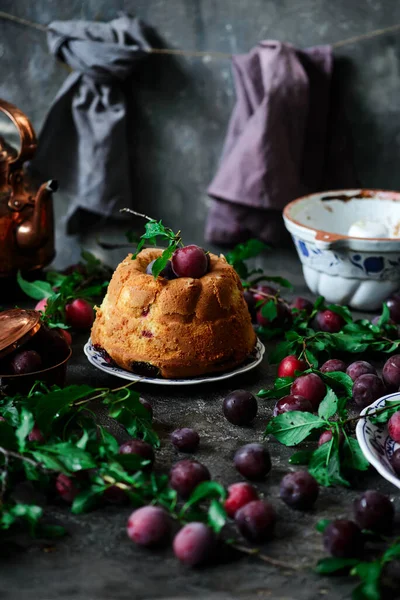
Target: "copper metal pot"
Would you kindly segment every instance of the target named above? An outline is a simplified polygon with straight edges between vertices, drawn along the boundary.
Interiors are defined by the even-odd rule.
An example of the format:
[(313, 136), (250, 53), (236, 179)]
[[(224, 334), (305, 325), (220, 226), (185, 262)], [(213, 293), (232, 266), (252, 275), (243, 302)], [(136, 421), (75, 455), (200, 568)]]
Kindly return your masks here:
[(23, 163), (32, 158), (37, 146), (35, 132), (27, 116), (16, 107), (0, 98), (0, 111), (7, 115), (18, 129), (20, 140), (20, 148), (18, 153), (13, 152), (10, 146), (0, 136), (0, 277), (9, 277), (15, 275), (18, 270), (26, 272), (42, 268), (52, 260), (55, 254), (54, 245), (54, 224), (52, 200), (52, 194), (57, 188), (57, 184), (53, 179), (37, 187), (29, 181), (23, 170)]

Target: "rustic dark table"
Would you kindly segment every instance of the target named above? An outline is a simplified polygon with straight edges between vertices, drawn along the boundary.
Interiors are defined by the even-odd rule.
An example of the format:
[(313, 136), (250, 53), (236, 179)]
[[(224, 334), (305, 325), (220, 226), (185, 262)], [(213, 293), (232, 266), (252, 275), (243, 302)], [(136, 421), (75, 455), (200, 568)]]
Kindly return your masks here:
[[(124, 600), (204, 598), (210, 600), (246, 599), (313, 600), (324, 597), (337, 600), (349, 598), (357, 581), (347, 577), (323, 577), (313, 573), (312, 567), (324, 554), (320, 536), (314, 525), (321, 519), (352, 516), (352, 500), (364, 489), (373, 488), (395, 497), (396, 508), (400, 514), (400, 494), (372, 469), (361, 475), (354, 489), (322, 488), (314, 511), (305, 513), (291, 510), (278, 499), (279, 480), (290, 470), (288, 459), (293, 451), (271, 439), (267, 442), (272, 456), (273, 469), (267, 480), (259, 485), (259, 489), (275, 506), (279, 517), (274, 540), (264, 546), (264, 552), (289, 564), (296, 564), (305, 567), (297, 571), (275, 568), (254, 558), (244, 556), (234, 561), (199, 569), (186, 569), (174, 557), (171, 549), (148, 551), (136, 547), (127, 537), (125, 529), (130, 507), (110, 506), (78, 517), (59, 507), (48, 507), (49, 513), (68, 528), (70, 535), (56, 542), (51, 549), (40, 543), (27, 544), (23, 551), (10, 551), (8, 557), (2, 559), (0, 600), (62, 600)], [(227, 422), (221, 412), (222, 399), (231, 390), (245, 388), (254, 392), (271, 384), (275, 370), (264, 363), (252, 372), (218, 384), (175, 388), (138, 384), (141, 395), (152, 403), (155, 417), (154, 422), (163, 443), (156, 460), (157, 469), (166, 472), (172, 463), (182, 457), (172, 447), (167, 438), (174, 428), (184, 426), (194, 427), (201, 435), (201, 445), (195, 457), (207, 465), (213, 478), (226, 485), (241, 479), (233, 467), (233, 454), (238, 447), (249, 442), (261, 440), (265, 425), (272, 412), (271, 402), (260, 400), (258, 416), (253, 427), (237, 427)], [(75, 336), (68, 376), (68, 383), (86, 383), (98, 386), (117, 386), (120, 380), (98, 371), (87, 362), (82, 349), (85, 336)], [(268, 270), (292, 279), (297, 294), (310, 296), (305, 287), (297, 257), (290, 252), (281, 252), (268, 259)]]

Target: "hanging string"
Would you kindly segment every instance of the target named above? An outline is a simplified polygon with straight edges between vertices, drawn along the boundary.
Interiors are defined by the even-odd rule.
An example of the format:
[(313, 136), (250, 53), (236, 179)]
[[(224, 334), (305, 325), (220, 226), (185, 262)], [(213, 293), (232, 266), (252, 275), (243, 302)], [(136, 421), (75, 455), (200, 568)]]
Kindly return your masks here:
[[(146, 51), (151, 54), (166, 55), (173, 55), (202, 58), (207, 57), (219, 59), (231, 59), (233, 55), (230, 53), (215, 51), (188, 50), (167, 48), (151, 48)], [(337, 48), (378, 37), (388, 33), (400, 30), (400, 23), (388, 27), (374, 30), (366, 33), (354, 36), (337, 41), (331, 44), (331, 48)], [(0, 18), (44, 32), (50, 30), (47, 26), (19, 17), (0, 10)]]

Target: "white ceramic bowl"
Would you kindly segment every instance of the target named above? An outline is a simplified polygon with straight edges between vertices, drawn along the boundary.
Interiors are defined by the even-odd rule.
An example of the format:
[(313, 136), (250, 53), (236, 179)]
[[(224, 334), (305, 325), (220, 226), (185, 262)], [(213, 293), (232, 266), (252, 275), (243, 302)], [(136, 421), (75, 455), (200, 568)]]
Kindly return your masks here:
[[(362, 451), (365, 457), (385, 479), (389, 481), (395, 486), (400, 488), (400, 477), (396, 475), (391, 465), (390, 460), (393, 454), (400, 446), (392, 440), (388, 434), (387, 424), (375, 424), (367, 417), (358, 421), (356, 429), (356, 436)], [(372, 414), (377, 410), (384, 407), (394, 401), (397, 402), (400, 400), (400, 393), (398, 392), (380, 398), (369, 406), (361, 411), (360, 415)]]
[[(313, 293), (324, 296), (328, 302), (343, 304), (362, 310), (375, 310), (380, 308), (383, 301), (393, 292), (400, 288), (400, 192), (364, 189), (331, 191), (312, 194), (293, 201), (285, 207), (283, 214), (286, 227), (291, 234), (303, 267), (303, 272), (307, 285)], [(389, 231), (390, 238), (367, 238), (349, 237), (347, 233), (351, 225), (360, 220), (378, 221), (385, 225)]]

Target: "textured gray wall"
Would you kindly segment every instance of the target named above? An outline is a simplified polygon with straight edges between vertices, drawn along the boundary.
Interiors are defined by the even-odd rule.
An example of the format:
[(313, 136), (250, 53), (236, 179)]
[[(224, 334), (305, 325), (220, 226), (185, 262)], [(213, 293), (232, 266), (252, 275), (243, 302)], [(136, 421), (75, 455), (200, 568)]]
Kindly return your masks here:
[[(151, 58), (148, 64), (155, 71), (139, 83), (137, 94), (138, 154), (138, 176), (135, 205), (172, 225), (177, 224), (184, 231), (186, 240), (201, 243), (208, 199), (205, 190), (216, 168), (234, 98), (229, 61), (206, 58), (173, 58), (161, 56)], [(109, 20), (121, 9), (136, 14), (154, 26), (167, 46), (189, 49), (212, 50), (237, 53), (246, 52), (261, 39), (277, 39), (291, 42), (301, 47), (332, 42), (400, 22), (400, 3), (396, 0), (223, 0), (39, 0), (1, 0), (0, 9), (43, 24), (56, 19), (79, 18)], [(400, 31), (338, 49), (336, 54), (340, 59), (340, 73), (355, 142), (356, 162), (364, 186), (400, 189), (399, 151), (400, 147)], [(68, 73), (48, 52), (44, 33), (0, 20), (0, 96), (16, 104), (29, 115), (38, 131), (50, 102)], [(58, 260), (68, 262), (76, 246), (69, 244)], [(56, 207), (59, 219), (65, 211), (65, 203), (59, 193)]]

